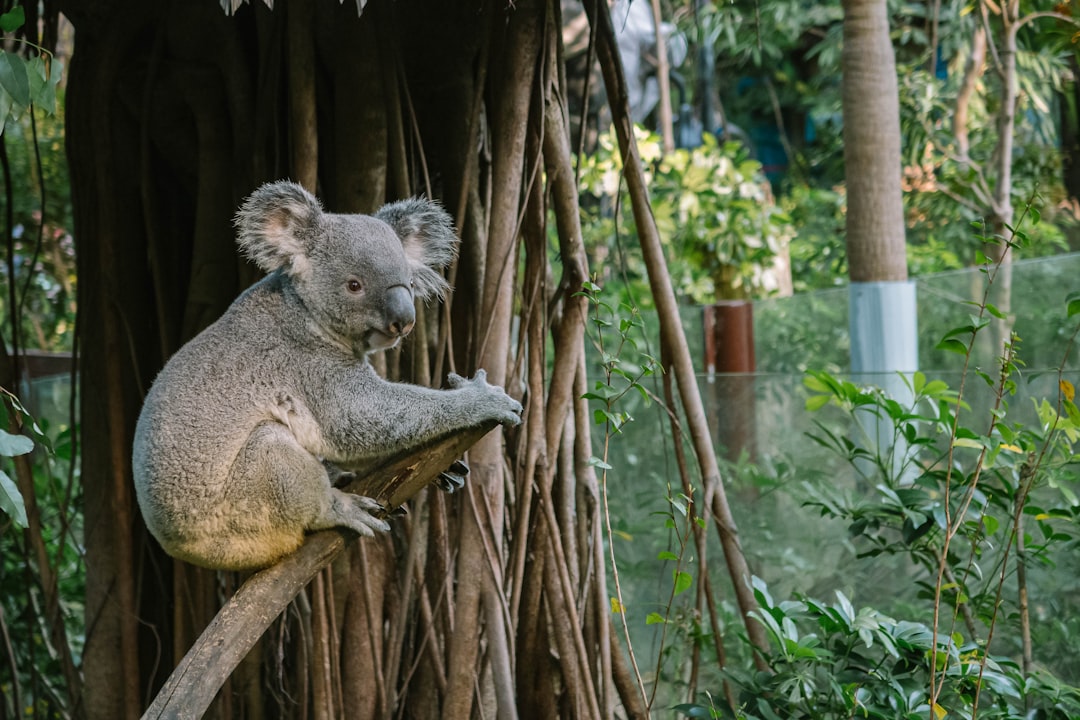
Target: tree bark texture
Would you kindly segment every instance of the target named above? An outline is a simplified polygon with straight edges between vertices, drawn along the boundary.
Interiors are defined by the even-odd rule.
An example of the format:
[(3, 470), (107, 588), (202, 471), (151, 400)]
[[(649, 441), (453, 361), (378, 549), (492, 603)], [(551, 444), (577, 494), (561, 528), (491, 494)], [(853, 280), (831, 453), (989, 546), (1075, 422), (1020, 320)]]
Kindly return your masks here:
[[(257, 1), (226, 18), (216, 0), (155, 4), (126, 0), (62, 3), (78, 35), (68, 85), (68, 145), (79, 260), (82, 361), (81, 407), (87, 567), (85, 690), (77, 716), (112, 720), (138, 718), (192, 647), (223, 606), (245, 578), (193, 568), (166, 557), (144, 528), (132, 493), (131, 440), (143, 395), (168, 356), (217, 317), (257, 273), (238, 258), (230, 219), (241, 200), (262, 182), (289, 177), (316, 191), (332, 212), (370, 212), (391, 199), (422, 194), (439, 199), (454, 216), (463, 244), (449, 276), (456, 289), (446, 306), (422, 308), (406, 346), (379, 360), (388, 377), (440, 386), (449, 371), (470, 375), (480, 366), (526, 404), (522, 427), (490, 433), (467, 454), (472, 470), (463, 491), (450, 495), (423, 490), (387, 538), (353, 544), (283, 610), (262, 604), (267, 632), (221, 641), (220, 654), (238, 667), (205, 713), (211, 718), (590, 718), (647, 715), (612, 630), (598, 485), (592, 466), (591, 411), (584, 399), (586, 300), (578, 293), (589, 274), (582, 239), (567, 117), (558, 2), (548, 1), (445, 3), (434, 0), (370, 0), (359, 18), (354, 3), (279, 1), (273, 11)], [(681, 395), (742, 611), (748, 611), (746, 571), (704, 427), (688, 358), (669, 314), (664, 321)], [(657, 304), (672, 311), (670, 285), (659, 284)], [(650, 275), (664, 275), (662, 257), (653, 256)]]
[(903, 209), (902, 205), (899, 106), (894, 54), (889, 32), (887, 3), (883, 0), (844, 0), (842, 68), (843, 78), (844, 155), (846, 182), (848, 190), (846, 227), (849, 276), (853, 282), (902, 281), (907, 279)]

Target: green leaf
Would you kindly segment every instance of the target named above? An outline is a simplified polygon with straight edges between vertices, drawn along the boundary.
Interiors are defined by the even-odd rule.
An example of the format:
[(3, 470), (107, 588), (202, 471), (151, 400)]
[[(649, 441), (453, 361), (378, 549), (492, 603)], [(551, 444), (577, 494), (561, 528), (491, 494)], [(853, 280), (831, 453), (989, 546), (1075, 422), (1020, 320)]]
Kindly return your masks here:
[(856, 614), (853, 607), (848, 599), (841, 591), (837, 590), (836, 594), (839, 604), (837, 607), (841, 612), (844, 619), (849, 626), (856, 616)]
[(588, 399), (594, 399), (606, 401), (615, 397), (619, 394), (619, 390), (598, 380), (593, 391), (585, 393), (584, 397)]
[(996, 318), (1001, 319), (1006, 319), (1006, 314), (1002, 312), (991, 303), (987, 303), (985, 307), (990, 314)]
[(646, 625), (662, 624), (665, 623), (665, 618), (657, 612), (652, 612), (647, 615), (646, 620)]
[(31, 104), (38, 105), (38, 96), (43, 94), (43, 90), (48, 87), (48, 71), (44, 59), (40, 56), (36, 56), (26, 61), (26, 67), (29, 86), (29, 96)]
[(803, 378), (803, 384), (810, 390), (817, 393), (824, 393), (833, 392), (833, 387), (826, 383), (823, 377), (826, 374), (813, 371), (809, 371)]
[(828, 395), (815, 395), (807, 398), (805, 405), (805, 409), (809, 412), (813, 412), (818, 410), (828, 404), (832, 397)]
[(951, 329), (944, 334), (943, 339), (953, 338), (959, 336), (971, 334), (975, 332), (975, 327), (969, 324), (969, 325), (958, 326)]
[[(635, 382), (630, 386), (634, 389), (637, 390), (642, 397), (646, 407), (651, 407), (652, 398), (645, 387), (639, 383)], [(651, 374), (650, 370), (644, 374)]]
[(1063, 406), (1070, 421), (1079, 427), (1080, 427), (1080, 409), (1078, 409), (1075, 403), (1069, 400), (1063, 400)]
[(797, 644), (799, 640), (799, 633), (796, 625), (790, 616), (784, 616), (781, 623), (781, 627), (783, 635), (783, 639), (788, 642), (784, 643), (789, 649)]
[(62, 76), (63, 65), (58, 59), (53, 58), (47, 64), (44, 57), (38, 56), (30, 60), (28, 64), (28, 73), (31, 86), (31, 100), (33, 105), (53, 116), (56, 112), (57, 86)]
[(12, 32), (25, 24), (25, 13), (23, 7), (17, 6), (10, 11), (0, 15), (0, 31), (5, 32)]
[(663, 560), (678, 561), (678, 557), (673, 553), (669, 551), (661, 551), (657, 557), (659, 560)]
[(30, 93), (30, 87), (26, 64), (22, 58), (12, 53), (0, 51), (0, 85), (11, 97), (15, 105), (24, 108), (29, 106), (31, 100)]
[(31, 452), (34, 447), (33, 441), (28, 437), (21, 435), (14, 435), (0, 429), (0, 455), (11, 457), (22, 455)]
[(925, 374), (920, 371), (916, 371), (912, 376), (911, 383), (912, 388), (916, 394), (921, 394), (926, 382)]
[(770, 608), (774, 606), (773, 600), (768, 592), (766, 582), (757, 576), (751, 576), (751, 582), (755, 597), (759, 603), (766, 608)]
[(6, 473), (0, 470), (0, 509), (8, 515), (17, 526), (27, 528), (27, 517), (23, 499), (16, 485)]
[(936, 349), (952, 352), (962, 355), (966, 355), (968, 352), (968, 348), (966, 344), (954, 338), (946, 338), (937, 344)]
[(593, 456), (590, 457), (588, 463), (592, 466), (602, 470), (611, 470), (612, 466), (598, 457)]
[(690, 588), (693, 580), (691, 575), (684, 571), (673, 570), (674, 592), (676, 595), (680, 594)]
[(1067, 317), (1072, 317), (1080, 313), (1080, 292), (1069, 293), (1067, 300)]
[(949, 390), (949, 384), (941, 380), (933, 380), (925, 384), (922, 391), (924, 395), (931, 397), (936, 397)]

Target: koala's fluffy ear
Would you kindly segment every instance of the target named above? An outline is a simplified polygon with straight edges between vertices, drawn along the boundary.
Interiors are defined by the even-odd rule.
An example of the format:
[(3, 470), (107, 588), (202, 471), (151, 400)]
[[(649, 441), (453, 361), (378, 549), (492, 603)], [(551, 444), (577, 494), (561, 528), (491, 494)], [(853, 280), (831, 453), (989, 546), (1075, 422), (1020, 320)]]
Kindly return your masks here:
[(306, 276), (310, 271), (308, 245), (324, 211), (317, 199), (298, 184), (288, 181), (279, 181), (263, 185), (248, 197), (239, 210), (234, 221), (238, 231), (237, 242), (245, 255), (267, 273), (283, 267), (291, 276)]
[(455, 234), (451, 217), (438, 203), (430, 200), (415, 198), (387, 204), (374, 215), (392, 227), (400, 238), (412, 272), (413, 287), (417, 296), (425, 300), (435, 297), (442, 298), (450, 287), (439, 272), (453, 261), (457, 251), (458, 239)]

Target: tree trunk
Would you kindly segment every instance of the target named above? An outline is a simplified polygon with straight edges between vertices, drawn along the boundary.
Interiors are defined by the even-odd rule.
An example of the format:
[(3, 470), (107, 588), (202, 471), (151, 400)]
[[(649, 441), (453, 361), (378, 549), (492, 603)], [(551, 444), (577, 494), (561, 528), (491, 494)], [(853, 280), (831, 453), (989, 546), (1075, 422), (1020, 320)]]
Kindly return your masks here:
[[(886, 0), (845, 0), (843, 27), (843, 134), (847, 195), (846, 238), (849, 266), (849, 324), (851, 343), (851, 371), (858, 381), (881, 386), (892, 396), (903, 401), (908, 388), (897, 372), (910, 373), (918, 369), (918, 341), (916, 329), (916, 297), (914, 284), (907, 281), (904, 214), (902, 205), (899, 106), (894, 56), (889, 31)], [(867, 414), (864, 418), (868, 435), (876, 441), (873, 451), (886, 455), (892, 440), (889, 424)], [(891, 448), (895, 458), (904, 456), (903, 447)]]
[(842, 69), (843, 75), (844, 156), (847, 191), (846, 239), (850, 279), (854, 282), (907, 280), (901, 181), (899, 107), (895, 62), (889, 31), (887, 3), (883, 0), (844, 0)]

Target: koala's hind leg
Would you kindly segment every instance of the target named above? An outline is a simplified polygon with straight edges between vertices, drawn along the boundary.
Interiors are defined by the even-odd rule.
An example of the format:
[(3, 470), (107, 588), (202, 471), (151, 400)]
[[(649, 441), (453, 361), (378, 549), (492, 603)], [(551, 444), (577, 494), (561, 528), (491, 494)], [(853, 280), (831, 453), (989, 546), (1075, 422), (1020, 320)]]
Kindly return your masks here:
[(265, 544), (270, 563), (302, 544), (304, 532), (335, 527), (347, 527), (363, 535), (372, 536), (376, 530), (387, 531), (390, 527), (371, 513), (381, 507), (377, 501), (333, 488), (326, 466), (297, 443), (288, 428), (276, 422), (266, 422), (255, 429), (234, 462), (230, 476), (228, 494), (253, 510), (246, 518), (237, 520), (246, 526), (240, 532)]

